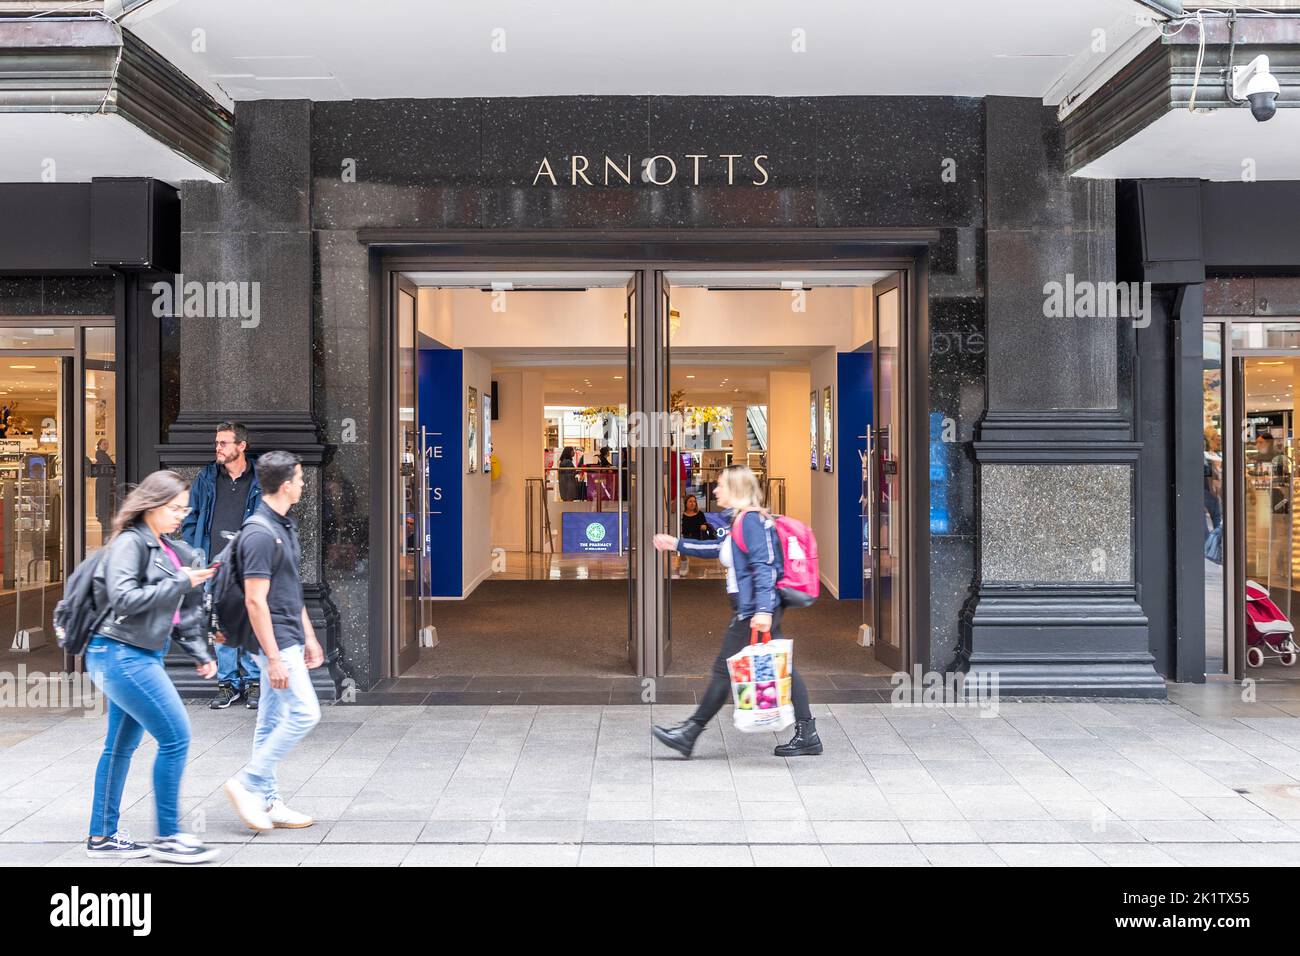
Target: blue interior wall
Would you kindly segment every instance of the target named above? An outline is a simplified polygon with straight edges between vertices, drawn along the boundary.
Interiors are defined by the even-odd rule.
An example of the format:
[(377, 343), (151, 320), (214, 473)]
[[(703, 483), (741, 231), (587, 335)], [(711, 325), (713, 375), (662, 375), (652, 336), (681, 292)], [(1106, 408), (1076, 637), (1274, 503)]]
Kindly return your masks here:
[(863, 595), (863, 549), (865, 544), (863, 526), (863, 470), (862, 457), (866, 452), (867, 443), (865, 437), (872, 422), (872, 354), (869, 350), (837, 354), (837, 378), (839, 438), (837, 455), (838, 527), (838, 587), (840, 600), (861, 599)]
[(459, 349), (420, 348), (417, 353), (418, 401), (416, 428), (425, 427), (430, 431), (429, 455), (426, 460), (430, 492), (427, 545), (430, 550), (430, 595), (437, 597), (461, 597), (463, 585), (463, 550), (462, 546), (464, 447), (462, 434), (463, 356)]

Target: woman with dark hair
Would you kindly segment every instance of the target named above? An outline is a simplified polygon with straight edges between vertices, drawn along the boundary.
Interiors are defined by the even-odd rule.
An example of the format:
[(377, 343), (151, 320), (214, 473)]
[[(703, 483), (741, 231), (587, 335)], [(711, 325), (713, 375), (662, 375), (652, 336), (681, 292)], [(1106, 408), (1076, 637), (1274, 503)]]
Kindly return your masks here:
[(606, 445), (599, 448), (599, 456), (596, 463), (588, 473), (588, 487), (587, 496), (589, 500), (600, 502), (613, 500), (615, 480), (610, 446)]
[(571, 446), (564, 446), (556, 466), (558, 481), (559, 496), (561, 501), (570, 501), (577, 500), (577, 485), (578, 481), (575, 458), (575, 448)]
[[(166, 537), (176, 532), (189, 509), (188, 484), (173, 471), (159, 471), (151, 474), (125, 498), (112, 523), (113, 537), (100, 560), (94, 577), (95, 607), (108, 609), (85, 650), (85, 669), (109, 701), (105, 747), (97, 768), (87, 854), (91, 858), (134, 858), (148, 856), (174, 863), (204, 863), (219, 853), (179, 828), (179, 789), (190, 740), (190, 720), (162, 663), (173, 639), (197, 662), (197, 672), (206, 679), (214, 676), (217, 665), (207, 646), (202, 585), (216, 573), (212, 568), (192, 567), (198, 555), (182, 542)], [(136, 843), (118, 829), (121, 796), (132, 757), (146, 730), (158, 741), (158, 751), (152, 772), (159, 838), (149, 845)]]
[(708, 540), (715, 537), (703, 512), (699, 510), (697, 495), (692, 494), (686, 496), (681, 523), (683, 537), (695, 540)]

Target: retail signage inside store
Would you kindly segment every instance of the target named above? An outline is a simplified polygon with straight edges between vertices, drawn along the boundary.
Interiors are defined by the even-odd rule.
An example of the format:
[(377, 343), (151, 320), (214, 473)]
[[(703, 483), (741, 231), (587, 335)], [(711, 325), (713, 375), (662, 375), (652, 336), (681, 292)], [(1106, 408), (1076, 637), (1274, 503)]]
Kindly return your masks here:
[(542, 157), (531, 182), (533, 186), (608, 186), (631, 185), (634, 177), (650, 185), (665, 186), (676, 183), (695, 186), (701, 185), (701, 176), (726, 171), (726, 186), (763, 186), (769, 182), (768, 154), (686, 154), (675, 156), (660, 154), (637, 160), (628, 154), (620, 156), (590, 156), (575, 154), (559, 158), (553, 165), (549, 157)]

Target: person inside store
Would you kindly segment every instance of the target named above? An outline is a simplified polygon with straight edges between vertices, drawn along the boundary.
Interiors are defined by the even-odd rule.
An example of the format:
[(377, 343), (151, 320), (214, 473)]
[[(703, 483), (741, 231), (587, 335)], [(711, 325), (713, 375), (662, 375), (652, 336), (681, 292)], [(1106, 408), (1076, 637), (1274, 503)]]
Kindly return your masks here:
[(681, 524), (683, 537), (695, 540), (708, 540), (714, 537), (712, 530), (703, 512), (699, 510), (697, 495), (691, 494), (686, 497), (684, 504)]
[[(721, 469), (714, 494), (730, 526), (739, 514), (738, 531), (746, 548), (733, 548), (730, 533), (709, 541), (697, 541), (657, 533), (652, 540), (656, 550), (716, 559), (727, 569), (726, 589), (731, 603), (732, 616), (723, 636), (722, 646), (712, 668), (710, 682), (691, 718), (674, 727), (652, 726), (653, 737), (689, 758), (701, 733), (730, 697), (732, 688), (726, 661), (749, 643), (752, 629), (782, 639), (781, 624), (784, 609), (776, 584), (780, 576), (781, 553), (771, 515), (763, 509), (763, 496), (757, 477), (747, 465), (733, 464)], [(791, 667), (791, 698), (796, 716), (795, 734), (788, 743), (776, 746), (774, 755), (784, 757), (822, 754), (823, 750), (810, 709), (810, 697), (797, 669)]]
[(593, 501), (603, 502), (613, 500), (615, 496), (614, 491), (615, 478), (610, 446), (606, 445), (600, 448), (598, 460), (588, 473), (587, 483), (588, 487), (588, 498)]
[(1265, 430), (1258, 434), (1256, 440), (1256, 463), (1261, 473), (1269, 476), (1271, 480), (1272, 498), (1272, 510), (1276, 513), (1288, 513), (1290, 506), (1290, 462), (1271, 431)]
[(556, 466), (560, 501), (573, 501), (578, 499), (578, 477), (575, 459), (575, 448), (571, 446), (564, 446)]
[(95, 459), (87, 459), (86, 468), (86, 475), (95, 479), (95, 510), (97, 519), (105, 537), (116, 507), (115, 482), (115, 464), (108, 451), (109, 443), (107, 438), (100, 438), (96, 444)]

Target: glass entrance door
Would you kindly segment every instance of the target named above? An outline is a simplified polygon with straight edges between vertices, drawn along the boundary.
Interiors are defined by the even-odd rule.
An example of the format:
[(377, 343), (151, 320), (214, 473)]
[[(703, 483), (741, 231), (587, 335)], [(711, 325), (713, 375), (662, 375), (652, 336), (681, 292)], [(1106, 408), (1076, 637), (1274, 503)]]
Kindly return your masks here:
[(61, 597), (66, 576), (84, 554), (103, 546), (120, 498), (118, 432), (113, 327), (57, 318), (50, 327), (14, 326), (0, 322), (0, 667), (9, 670), (21, 663), (31, 671), (55, 672), (74, 666), (57, 647), (52, 624), (53, 608)]
[(395, 280), (396, 326), (395, 356), (397, 421), (394, 442), (398, 457), (397, 476), (398, 525), (394, 532), (399, 551), (396, 569), (398, 580), (398, 622), (395, 651), (397, 673), (404, 671), (418, 660), (421, 600), (425, 579), (421, 572), (428, 548), (427, 495), (422, 494), (429, 465), (423, 452), (425, 443), (417, 425), (417, 299), (415, 287), (399, 277)]
[(1300, 511), (1295, 502), (1298, 479), (1295, 387), (1300, 373), (1300, 357), (1289, 355), (1263, 355), (1236, 359), (1238, 407), (1242, 410), (1243, 427), (1237, 462), (1238, 513), (1241, 541), (1238, 554), (1240, 571), (1238, 620), (1242, 623), (1244, 674), (1255, 677), (1293, 677), (1299, 659), (1292, 627), (1300, 608)]
[(902, 273), (874, 286), (872, 369), (872, 417), (867, 432), (867, 452), (863, 465), (863, 602), (864, 626), (874, 638), (877, 659), (898, 671), (906, 668), (909, 657), (902, 621), (902, 595), (903, 467), (902, 334), (904, 326), (904, 293)]

